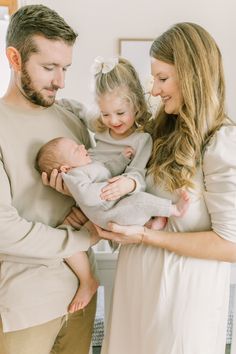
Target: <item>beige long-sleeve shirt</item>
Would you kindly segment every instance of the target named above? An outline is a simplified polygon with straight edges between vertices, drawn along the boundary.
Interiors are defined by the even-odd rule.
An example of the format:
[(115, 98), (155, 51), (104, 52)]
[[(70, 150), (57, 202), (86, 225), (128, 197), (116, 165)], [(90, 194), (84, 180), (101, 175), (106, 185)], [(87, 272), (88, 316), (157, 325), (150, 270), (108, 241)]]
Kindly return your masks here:
[(65, 196), (48, 187), (43, 186), (40, 175), (34, 168), (34, 163), (37, 152), (42, 145), (53, 138), (61, 136), (72, 138), (85, 144), (86, 148), (90, 146), (89, 136), (85, 127), (73, 114), (55, 104), (49, 108), (25, 109), (7, 105), (0, 99), (0, 311), (3, 323), (4, 331), (13, 331), (40, 324), (65, 314), (68, 306), (78, 286), (78, 280), (62, 259), (80, 251), (88, 250), (90, 243), (89, 234), (85, 228), (76, 231), (69, 227), (62, 226), (58, 228), (74, 203), (73, 199)]

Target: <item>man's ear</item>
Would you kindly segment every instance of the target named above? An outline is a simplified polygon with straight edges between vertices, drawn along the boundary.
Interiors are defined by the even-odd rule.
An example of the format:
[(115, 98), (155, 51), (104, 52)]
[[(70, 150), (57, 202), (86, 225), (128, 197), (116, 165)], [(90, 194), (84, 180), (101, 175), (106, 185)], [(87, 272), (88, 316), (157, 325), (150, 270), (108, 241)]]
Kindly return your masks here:
[(22, 63), (21, 56), (19, 52), (16, 48), (12, 47), (8, 47), (6, 50), (6, 54), (10, 65), (10, 67), (12, 67), (14, 71), (20, 71), (22, 67)]
[(67, 173), (71, 168), (71, 167), (67, 165), (64, 165), (60, 166), (60, 167), (59, 171), (62, 172)]

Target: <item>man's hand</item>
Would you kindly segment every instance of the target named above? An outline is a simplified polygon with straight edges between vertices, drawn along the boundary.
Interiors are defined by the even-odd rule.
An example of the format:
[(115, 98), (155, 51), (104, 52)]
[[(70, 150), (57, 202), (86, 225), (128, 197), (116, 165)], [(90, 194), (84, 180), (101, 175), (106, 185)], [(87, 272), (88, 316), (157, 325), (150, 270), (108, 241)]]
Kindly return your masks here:
[(136, 185), (135, 181), (132, 179), (128, 177), (122, 176), (117, 176), (108, 180), (109, 184), (102, 189), (102, 192), (100, 196), (102, 200), (116, 200), (127, 194), (131, 192), (135, 189)]
[(63, 224), (72, 226), (74, 228), (79, 230), (88, 220), (88, 219), (79, 208), (75, 207), (72, 207), (71, 212), (68, 214), (63, 222)]
[(45, 186), (49, 186), (54, 189), (63, 194), (69, 196), (71, 196), (71, 194), (69, 190), (65, 184), (62, 178), (61, 173), (59, 173), (57, 169), (53, 169), (53, 170), (50, 176), (48, 176), (46, 172), (42, 172), (41, 179), (42, 177), (42, 182)]
[(72, 207), (72, 209), (63, 222), (63, 224), (72, 226), (74, 229), (78, 229), (79, 230), (84, 225), (89, 232), (90, 234), (90, 244), (91, 246), (95, 245), (99, 240), (100, 242), (100, 236), (99, 238), (98, 233), (93, 223), (90, 221), (88, 219), (79, 208), (75, 207)]
[(101, 239), (98, 234), (97, 230), (93, 223), (90, 221), (88, 221), (84, 226), (86, 227), (90, 234), (90, 240), (91, 246), (95, 245), (97, 242), (101, 240)]

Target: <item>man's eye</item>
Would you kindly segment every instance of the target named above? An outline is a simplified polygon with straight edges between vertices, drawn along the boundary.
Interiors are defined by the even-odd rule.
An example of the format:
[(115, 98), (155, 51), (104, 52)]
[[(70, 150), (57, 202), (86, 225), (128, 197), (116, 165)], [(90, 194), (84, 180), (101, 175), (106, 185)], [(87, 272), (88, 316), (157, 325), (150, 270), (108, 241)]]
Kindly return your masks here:
[(126, 112), (119, 112), (116, 114), (121, 115), (122, 115)]
[(54, 69), (51, 67), (44, 67), (44, 69), (48, 71), (52, 71)]

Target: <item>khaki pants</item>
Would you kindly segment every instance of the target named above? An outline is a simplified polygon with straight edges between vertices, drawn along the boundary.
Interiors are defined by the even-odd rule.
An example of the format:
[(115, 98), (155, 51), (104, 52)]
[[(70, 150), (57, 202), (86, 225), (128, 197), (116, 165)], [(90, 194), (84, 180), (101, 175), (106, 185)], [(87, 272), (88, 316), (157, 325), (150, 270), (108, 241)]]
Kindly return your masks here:
[(88, 354), (90, 345), (96, 307), (96, 295), (94, 297), (84, 311), (82, 310), (68, 315), (67, 321), (65, 316), (55, 319), (44, 324), (22, 330), (11, 332), (3, 333), (1, 321), (0, 322), (0, 354)]

